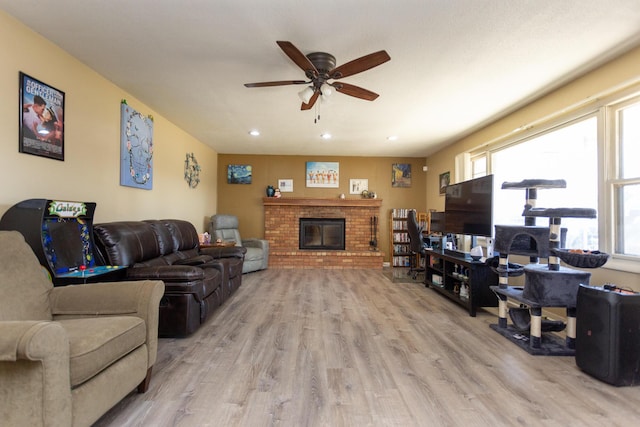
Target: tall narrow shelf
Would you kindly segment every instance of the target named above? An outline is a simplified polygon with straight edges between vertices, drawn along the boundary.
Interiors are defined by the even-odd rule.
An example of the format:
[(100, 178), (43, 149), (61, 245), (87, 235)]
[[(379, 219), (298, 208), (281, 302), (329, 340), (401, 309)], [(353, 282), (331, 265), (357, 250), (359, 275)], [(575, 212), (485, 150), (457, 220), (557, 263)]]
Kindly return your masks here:
[(390, 231), (389, 243), (390, 241), (390, 262), (392, 267), (409, 267), (410, 263), (410, 243), (407, 228), (407, 217), (408, 209), (399, 208), (395, 208), (390, 211), (389, 229)]

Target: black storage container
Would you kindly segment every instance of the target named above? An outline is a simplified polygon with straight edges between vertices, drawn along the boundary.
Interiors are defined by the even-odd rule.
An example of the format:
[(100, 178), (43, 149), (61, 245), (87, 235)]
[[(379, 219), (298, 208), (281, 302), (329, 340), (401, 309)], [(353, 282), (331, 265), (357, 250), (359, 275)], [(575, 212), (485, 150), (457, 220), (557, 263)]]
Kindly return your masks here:
[(640, 385), (640, 293), (625, 292), (613, 287), (596, 287), (580, 285), (577, 297), (577, 326), (575, 356), (577, 366), (585, 372), (607, 383), (618, 386)]

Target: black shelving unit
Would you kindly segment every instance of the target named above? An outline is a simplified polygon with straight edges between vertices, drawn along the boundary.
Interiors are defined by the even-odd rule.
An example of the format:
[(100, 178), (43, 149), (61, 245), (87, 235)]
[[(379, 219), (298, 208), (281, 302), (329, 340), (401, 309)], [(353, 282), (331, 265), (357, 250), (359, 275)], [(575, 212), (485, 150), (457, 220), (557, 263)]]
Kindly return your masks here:
[(490, 287), (498, 284), (498, 276), (485, 262), (449, 255), (437, 250), (427, 251), (426, 258), (425, 286), (429, 287), (466, 308), (470, 316), (475, 317), (478, 307), (497, 307), (498, 303), (495, 295)]

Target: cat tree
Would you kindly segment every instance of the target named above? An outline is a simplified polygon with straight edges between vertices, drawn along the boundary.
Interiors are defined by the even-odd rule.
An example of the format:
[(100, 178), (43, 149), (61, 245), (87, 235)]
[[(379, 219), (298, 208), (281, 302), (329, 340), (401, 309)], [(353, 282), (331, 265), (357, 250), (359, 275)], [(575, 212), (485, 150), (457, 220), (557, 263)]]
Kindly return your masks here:
[[(591, 273), (559, 265), (561, 259), (573, 267), (600, 267), (609, 256), (598, 252), (587, 254), (578, 254), (562, 249), (566, 235), (566, 229), (561, 228), (562, 218), (596, 218), (596, 210), (587, 208), (536, 208), (537, 189), (567, 188), (564, 180), (535, 180), (516, 182), (504, 182), (501, 189), (523, 189), (527, 192), (524, 213), (525, 225), (496, 225), (494, 250), (499, 252), (499, 263), (496, 269), (499, 276), (499, 285), (491, 287), (499, 299), (498, 324), (491, 324), (491, 328), (533, 355), (575, 355), (577, 293), (580, 284), (588, 285)], [(542, 320), (542, 310), (546, 307), (566, 307), (567, 323)], [(509, 255), (529, 256), (530, 263), (524, 266), (509, 263)], [(514, 276), (525, 275), (524, 287), (509, 286), (509, 278)], [(520, 309), (511, 309), (512, 325), (507, 323), (508, 299), (520, 303)], [(548, 227), (536, 226), (537, 217), (548, 218)], [(566, 337), (564, 342), (555, 334), (549, 332), (563, 330), (566, 326)], [(539, 264), (540, 257), (548, 259), (547, 264)], [(522, 325), (524, 311), (528, 325)]]

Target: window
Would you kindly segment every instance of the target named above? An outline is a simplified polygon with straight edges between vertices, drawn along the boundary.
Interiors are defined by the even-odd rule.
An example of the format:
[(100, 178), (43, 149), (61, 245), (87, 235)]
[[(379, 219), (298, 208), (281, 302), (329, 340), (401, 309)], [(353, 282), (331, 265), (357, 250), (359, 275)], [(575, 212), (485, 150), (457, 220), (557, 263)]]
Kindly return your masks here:
[(637, 237), (640, 233), (640, 164), (638, 160), (640, 156), (640, 98), (634, 98), (626, 102), (610, 107), (611, 114), (609, 115), (614, 122), (612, 128), (615, 132), (612, 147), (614, 162), (609, 180), (612, 196), (614, 217), (613, 228), (614, 253), (624, 256), (640, 256), (640, 242)]
[[(594, 208), (598, 211), (598, 219), (562, 218), (562, 227), (568, 229), (565, 247), (606, 251), (622, 262), (614, 267), (636, 272), (640, 257), (640, 190), (640, 100), (637, 85), (626, 93), (599, 100), (599, 104), (566, 117), (556, 116), (556, 124), (541, 127), (520, 138), (495, 142), (480, 150), (470, 153), (470, 171), (474, 178), (486, 174), (494, 174), (494, 224), (524, 224), (523, 212), (525, 201), (525, 190), (500, 190), (502, 182), (517, 182), (526, 179), (565, 179), (567, 189), (538, 189), (536, 206), (553, 208), (562, 207)], [(547, 225), (544, 218), (537, 218), (537, 225)]]
[[(494, 223), (509, 225), (524, 224), (523, 212), (526, 201), (526, 190), (499, 190), (502, 182), (517, 182), (527, 179), (565, 179), (567, 188), (538, 189), (536, 206), (548, 208), (570, 207), (591, 208), (598, 210), (598, 198), (597, 118), (592, 116), (562, 126), (513, 145), (508, 146), (491, 153), (491, 166), (497, 188), (494, 194)], [(565, 247), (594, 250), (598, 249), (598, 219), (572, 218), (562, 218), (561, 226), (568, 229)], [(547, 226), (549, 221), (545, 218), (537, 218), (536, 225)]]

